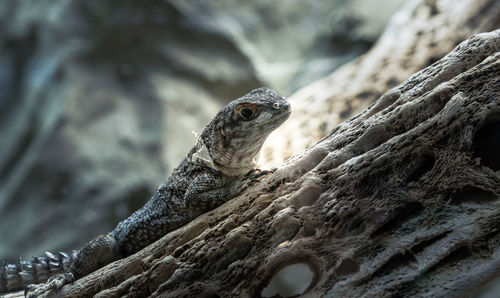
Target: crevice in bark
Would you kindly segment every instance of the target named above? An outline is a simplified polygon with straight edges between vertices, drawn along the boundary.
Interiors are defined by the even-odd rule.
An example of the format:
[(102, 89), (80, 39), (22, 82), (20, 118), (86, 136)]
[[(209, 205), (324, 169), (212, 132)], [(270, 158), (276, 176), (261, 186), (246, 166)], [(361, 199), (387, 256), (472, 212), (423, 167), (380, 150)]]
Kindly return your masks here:
[(403, 224), (412, 218), (416, 217), (421, 214), (424, 210), (424, 206), (419, 202), (410, 202), (402, 206), (396, 208), (391, 216), (390, 220), (377, 229), (371, 234), (371, 238), (376, 238), (383, 234), (387, 234), (395, 231), (401, 228)]
[(500, 113), (497, 113), (490, 116), (486, 119), (484, 124), (478, 130), (474, 136), (473, 141), (472, 149), (474, 157), (479, 157), (483, 165), (490, 168), (494, 171), (500, 170)]
[(420, 253), (427, 248), (446, 237), (450, 232), (451, 231), (446, 231), (444, 232), (439, 234), (431, 237), (415, 245), (411, 248), (412, 254), (416, 255)]
[(495, 200), (499, 200), (500, 198), (492, 192), (473, 186), (467, 185), (453, 193), (450, 198), (449, 202), (456, 205), (465, 204), (483, 204), (490, 203)]
[(371, 277), (372, 278), (377, 278), (390, 273), (391, 272), (392, 272), (398, 268), (403, 266), (407, 266), (411, 263), (415, 264), (417, 261), (414, 255), (410, 252), (406, 252), (404, 253), (400, 253), (395, 255), (388, 260), (385, 264), (375, 271)]
[(432, 169), (435, 163), (435, 157), (428, 153), (426, 152), (421, 155), (415, 160), (416, 166), (411, 172), (411, 174), (407, 177), (408, 182), (415, 182), (417, 181), (428, 172)]

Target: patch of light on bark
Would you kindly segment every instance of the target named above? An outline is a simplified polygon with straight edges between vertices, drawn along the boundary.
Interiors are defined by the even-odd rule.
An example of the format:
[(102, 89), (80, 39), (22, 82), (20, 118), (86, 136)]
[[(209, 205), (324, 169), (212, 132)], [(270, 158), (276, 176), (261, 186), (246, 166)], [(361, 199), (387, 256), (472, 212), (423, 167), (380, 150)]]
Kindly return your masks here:
[(278, 271), (273, 277), (269, 283), (261, 292), (261, 297), (271, 297), (277, 295), (284, 297), (288, 297), (303, 294), (313, 280), (313, 273), (309, 267), (309, 266), (303, 263), (296, 263), (285, 267)]

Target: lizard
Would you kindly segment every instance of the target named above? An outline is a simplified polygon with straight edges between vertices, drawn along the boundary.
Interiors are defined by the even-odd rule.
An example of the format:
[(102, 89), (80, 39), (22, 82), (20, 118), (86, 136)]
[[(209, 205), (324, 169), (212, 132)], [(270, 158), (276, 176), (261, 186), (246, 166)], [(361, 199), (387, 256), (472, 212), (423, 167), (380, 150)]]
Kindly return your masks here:
[[(64, 286), (116, 260), (132, 255), (172, 231), (188, 223), (198, 216), (215, 208), (238, 195), (267, 171), (261, 171), (256, 168), (256, 159), (261, 148), (268, 135), (288, 119), (291, 109), (288, 101), (271, 89), (262, 87), (232, 101), (218, 112), (197, 137), (196, 144), (173, 171), (164, 184), (160, 185), (150, 200), (140, 209), (118, 224), (114, 230), (104, 235), (100, 235), (83, 246), (80, 250), (67, 253), (52, 254), (48, 252), (46, 257), (34, 257), (33, 261), (20, 261), (16, 264), (4, 264), (0, 271), (0, 293), (25, 288), (25, 296), (34, 297), (56, 292)], [(43, 282), (47, 278), (46, 283), (29, 284), (33, 282)]]

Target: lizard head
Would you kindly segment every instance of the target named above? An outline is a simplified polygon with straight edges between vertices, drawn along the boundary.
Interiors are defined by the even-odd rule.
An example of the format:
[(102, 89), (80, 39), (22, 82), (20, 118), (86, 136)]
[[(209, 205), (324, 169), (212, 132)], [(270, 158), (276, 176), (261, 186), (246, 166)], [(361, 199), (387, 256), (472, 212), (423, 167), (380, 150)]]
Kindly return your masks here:
[(249, 145), (256, 141), (264, 141), (267, 136), (284, 122), (289, 116), (291, 111), (290, 106), (286, 98), (279, 96), (274, 90), (267, 88), (257, 88), (244, 96), (231, 102), (228, 106), (229, 114), (231, 114), (231, 118), (224, 121), (224, 128), (228, 131), (232, 131), (232, 139), (245, 143)]
[(200, 137), (207, 149), (213, 165), (213, 168), (231, 176), (238, 176), (246, 174), (250, 170), (256, 167), (255, 160), (264, 142), (270, 133), (282, 124), (289, 117), (291, 110), (290, 106), (286, 99), (278, 95), (274, 90), (267, 88), (259, 88), (252, 91), (242, 97), (232, 101), (217, 114), (214, 118), (206, 127)]

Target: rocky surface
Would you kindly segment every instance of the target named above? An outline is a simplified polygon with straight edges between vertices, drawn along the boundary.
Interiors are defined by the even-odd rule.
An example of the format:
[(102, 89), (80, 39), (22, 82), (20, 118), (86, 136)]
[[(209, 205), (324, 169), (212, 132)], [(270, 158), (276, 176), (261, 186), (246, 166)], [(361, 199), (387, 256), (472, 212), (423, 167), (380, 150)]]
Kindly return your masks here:
[(16, 260), (18, 256), (28, 257), (49, 250), (63, 250), (77, 248), (100, 233), (108, 232), (122, 219), (144, 204), (196, 140), (191, 131), (200, 131), (222, 104), (260, 86), (273, 87), (285, 95), (308, 82), (329, 73), (341, 63), (367, 50), (377, 38), (387, 17), (402, 1), (390, 1), (376, 14), (371, 14), (378, 1), (316, 1), (312, 7), (300, 0), (284, 7), (277, 2), (254, 1), (243, 4), (230, 1), (83, 1), (27, 0), (29, 1), (0, 1), (0, 149), (0, 259)]
[[(460, 44), (445, 57), (413, 75), (407, 80), (382, 96), (365, 111), (334, 129), (324, 139), (291, 159), (259, 184), (249, 189), (239, 197), (204, 215), (134, 255), (111, 264), (63, 289), (62, 294), (73, 297), (95, 295), (99, 297), (143, 297), (147, 295), (167, 297), (207, 297), (295, 295), (303, 293), (312, 297), (461, 297), (475, 294), (500, 274), (500, 160), (498, 154), (500, 145), (500, 30), (477, 35)], [(294, 282), (287, 287), (286, 278), (294, 274), (301, 274), (305, 283)], [(275, 286), (280, 278), (284, 288)]]

